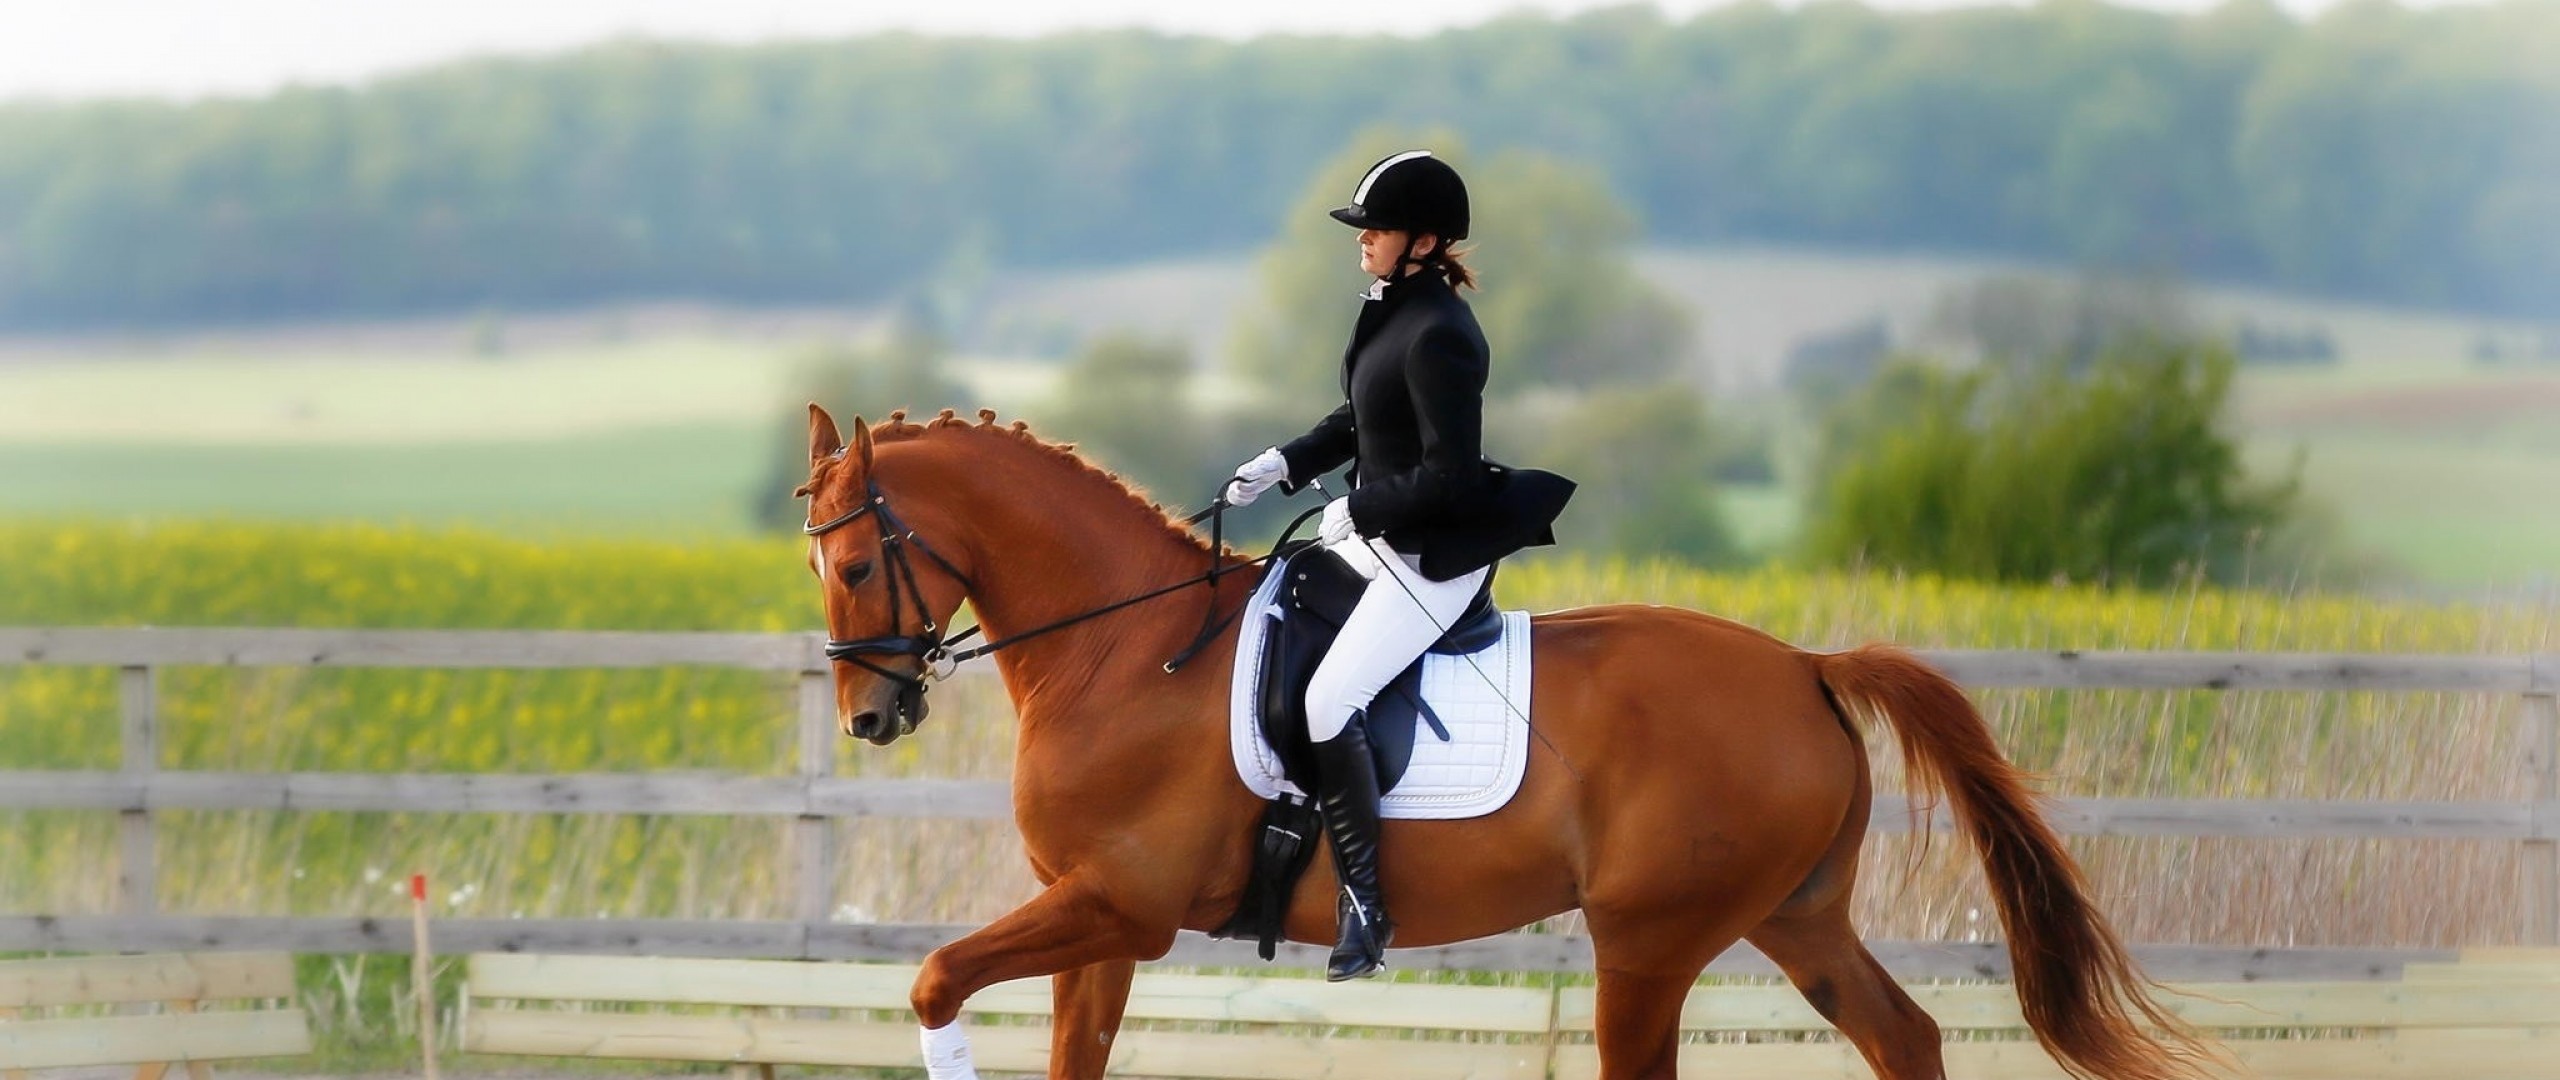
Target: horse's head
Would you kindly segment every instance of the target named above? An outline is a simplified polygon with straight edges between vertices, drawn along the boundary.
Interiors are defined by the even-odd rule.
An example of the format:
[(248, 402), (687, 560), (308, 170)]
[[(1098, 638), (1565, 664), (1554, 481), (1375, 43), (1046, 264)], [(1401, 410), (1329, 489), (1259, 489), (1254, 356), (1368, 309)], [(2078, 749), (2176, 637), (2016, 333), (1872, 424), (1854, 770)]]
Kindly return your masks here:
[(951, 618), (969, 589), (965, 573), (922, 535), (912, 514), (929, 509), (918, 497), (895, 507), (879, 475), (872, 432), (857, 416), (851, 444), (846, 443), (830, 415), (814, 403), (810, 407), (811, 479), (797, 493), (808, 498), (809, 565), (820, 581), (829, 637), (827, 655), (833, 661), (840, 727), (847, 735), (883, 746), (914, 730), (927, 713), (924, 688), (947, 660), (944, 638)]

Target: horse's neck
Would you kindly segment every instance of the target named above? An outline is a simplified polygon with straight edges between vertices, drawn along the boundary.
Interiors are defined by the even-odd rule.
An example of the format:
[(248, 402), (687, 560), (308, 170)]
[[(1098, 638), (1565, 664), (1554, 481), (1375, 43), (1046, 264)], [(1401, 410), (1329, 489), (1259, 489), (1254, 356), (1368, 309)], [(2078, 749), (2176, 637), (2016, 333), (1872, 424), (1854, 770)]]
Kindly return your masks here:
[[(944, 482), (968, 511), (975, 612), (993, 642), (1069, 620), (1203, 573), (1210, 567), (1208, 553), (1165, 526), (1160, 514), (1111, 481), (1070, 460), (1028, 447), (992, 460), (950, 470)], [(1185, 590), (1047, 632), (994, 654), (1026, 722), (1061, 707), (1120, 668), (1159, 666), (1196, 631), (1205, 593)], [(1230, 605), (1248, 586), (1230, 580), (1219, 589)]]

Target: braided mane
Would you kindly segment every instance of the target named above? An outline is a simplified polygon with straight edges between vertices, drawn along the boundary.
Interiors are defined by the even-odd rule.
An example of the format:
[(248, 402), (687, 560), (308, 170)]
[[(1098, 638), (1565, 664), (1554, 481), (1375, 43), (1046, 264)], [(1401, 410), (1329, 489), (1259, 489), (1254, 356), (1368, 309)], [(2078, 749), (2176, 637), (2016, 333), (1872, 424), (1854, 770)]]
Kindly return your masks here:
[[(1126, 479), (1095, 464), (1075, 452), (1073, 444), (1048, 442), (1032, 432), (1028, 424), (1020, 419), (1002, 425), (993, 409), (979, 409), (976, 423), (960, 418), (953, 409), (942, 409), (937, 417), (921, 424), (909, 422), (905, 410), (897, 410), (870, 429), (875, 445), (926, 441), (943, 438), (967, 438), (985, 440), (991, 445), (1028, 448), (1095, 482), (1105, 490), (1113, 492), (1133, 510), (1142, 512), (1173, 538), (1205, 555), (1210, 546), (1170, 511)], [(824, 476), (839, 459), (827, 459), (815, 464), (809, 481), (797, 494), (807, 494), (818, 489)]]

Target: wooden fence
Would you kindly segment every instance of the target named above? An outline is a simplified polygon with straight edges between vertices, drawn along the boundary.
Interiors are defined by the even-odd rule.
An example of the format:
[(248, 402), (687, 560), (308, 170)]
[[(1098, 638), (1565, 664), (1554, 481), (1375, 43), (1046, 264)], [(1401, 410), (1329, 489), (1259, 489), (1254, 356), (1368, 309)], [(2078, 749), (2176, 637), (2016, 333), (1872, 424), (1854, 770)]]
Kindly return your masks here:
[[(828, 667), (815, 634), (0, 628), (0, 665), (100, 665), (121, 669), (122, 768), (111, 771), (0, 771), (0, 809), (89, 809), (120, 814), (118, 912), (112, 916), (0, 915), (0, 950), (267, 949), (319, 952), (403, 952), (410, 946), (405, 919), (169, 916), (156, 911), (155, 811), (234, 810), (757, 815), (792, 817), (793, 921), (450, 920), (439, 923), (439, 946), (446, 949), (885, 960), (913, 960), (967, 927), (833, 924), (834, 819), (848, 817), (1008, 818), (1010, 801), (1002, 782), (833, 777), (837, 729)], [(695, 665), (792, 673), (797, 679), (798, 753), (795, 775), (233, 773), (161, 769), (155, 670), (187, 665), (468, 668), (640, 668)], [(2528, 878), (2519, 909), (2527, 942), (2560, 945), (2560, 656), (2451, 656), (1923, 651), (1923, 655), (1969, 688), (2453, 692), (2522, 695), (2533, 800), (2504, 802), (2087, 798), (2055, 801), (2055, 824), (2068, 835), (2441, 838), (2522, 842)], [(2267, 949), (2153, 946), (2137, 950), (2157, 975), (2186, 979), (2390, 977), (2405, 962), (2451, 960), (2449, 949)], [(1575, 936), (1519, 934), (1414, 953), (1406, 966), (1518, 970), (1587, 969), (1588, 943)], [(1997, 944), (1878, 943), (1879, 958), (1904, 977), (2001, 974), (2007, 961)], [(1240, 946), (1186, 936), (1170, 961), (1231, 964), (1247, 954)], [(1878, 797), (1872, 825), (1885, 833), (1910, 827), (1902, 799)], [(1771, 971), (1745, 947), (1718, 963), (1717, 971)], [(1314, 967), (1313, 952), (1289, 957)]]

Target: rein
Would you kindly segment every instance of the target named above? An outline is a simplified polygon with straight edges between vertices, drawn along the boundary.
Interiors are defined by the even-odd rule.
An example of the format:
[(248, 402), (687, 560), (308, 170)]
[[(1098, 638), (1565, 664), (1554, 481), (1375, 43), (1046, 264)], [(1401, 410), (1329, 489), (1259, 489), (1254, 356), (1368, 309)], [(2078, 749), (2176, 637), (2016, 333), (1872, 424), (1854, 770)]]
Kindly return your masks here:
[[(875, 481), (866, 477), (866, 498), (854, 508), (827, 521), (804, 523), (803, 534), (818, 537), (869, 515), (877, 524), (883, 554), (882, 575), (889, 598), (891, 624), (887, 635), (857, 639), (828, 639), (823, 650), (828, 660), (850, 662), (899, 685), (901, 733), (912, 733), (928, 684), (950, 677), (959, 664), (1035, 638), (1201, 584), (1210, 585), (1211, 596), (1198, 637), (1162, 667), (1169, 674), (1178, 670), (1239, 617), (1243, 608), (1218, 618), (1216, 587), (1220, 577), (1269, 562), (1305, 522), (1322, 512), (1319, 506), (1296, 517), (1270, 552), (1234, 566), (1222, 563), (1223, 512), (1229, 507), (1222, 494), (1206, 508), (1184, 520), (1185, 526), (1211, 521), (1210, 567), (1206, 572), (1004, 638), (957, 651), (953, 647), (983, 632), (977, 624), (945, 639), (928, 613), (916, 570), (905, 554), (909, 545), (922, 552), (973, 596), (979, 591), (973, 581), (897, 516)], [(913, 673), (891, 669), (865, 658), (875, 653), (910, 657), (921, 663)], [(912, 602), (924, 624), (918, 634), (901, 634), (904, 602)]]

